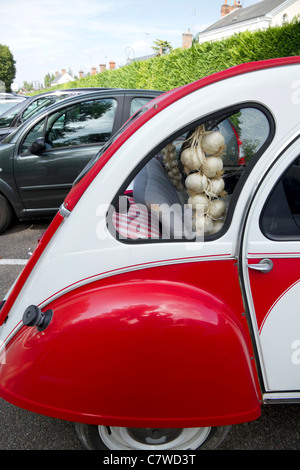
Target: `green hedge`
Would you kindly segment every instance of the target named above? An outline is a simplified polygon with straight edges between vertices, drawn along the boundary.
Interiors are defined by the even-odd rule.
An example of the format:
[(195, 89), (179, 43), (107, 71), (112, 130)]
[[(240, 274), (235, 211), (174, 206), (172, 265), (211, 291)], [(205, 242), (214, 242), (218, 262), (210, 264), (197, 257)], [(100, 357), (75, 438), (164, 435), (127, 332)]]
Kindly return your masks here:
[(57, 87), (50, 90), (74, 87), (100, 87), (127, 88), (167, 90), (189, 83), (208, 75), (241, 63), (286, 56), (300, 55), (300, 25), (297, 18), (292, 23), (278, 27), (271, 27), (264, 31), (250, 32), (245, 32), (233, 35), (225, 40), (194, 45), (188, 49), (176, 49), (171, 53), (144, 61), (135, 62), (115, 70), (109, 70)]

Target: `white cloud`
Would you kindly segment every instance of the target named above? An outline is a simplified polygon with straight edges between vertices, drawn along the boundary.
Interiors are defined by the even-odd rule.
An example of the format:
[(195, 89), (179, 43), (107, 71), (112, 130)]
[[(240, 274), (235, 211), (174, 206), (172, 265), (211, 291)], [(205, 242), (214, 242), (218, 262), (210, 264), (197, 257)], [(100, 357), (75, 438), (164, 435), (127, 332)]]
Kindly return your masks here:
[[(38, 80), (43, 81), (45, 75), (52, 71), (71, 68), (74, 74), (78, 74), (80, 67), (89, 70), (92, 65), (97, 66), (112, 59), (119, 65), (125, 64), (128, 54), (128, 48), (133, 49), (136, 57), (152, 53), (153, 42), (157, 39), (168, 40), (175, 48), (181, 46), (182, 33), (194, 28), (197, 23), (194, 15), (194, 0), (150, 0), (84, 0), (9, 0), (0, 7), (0, 43), (5, 44), (10, 48), (17, 63), (17, 82)], [(205, 10), (212, 10), (216, 4), (218, 17), (220, 0), (211, 0)], [(202, 27), (207, 19), (201, 17)]]

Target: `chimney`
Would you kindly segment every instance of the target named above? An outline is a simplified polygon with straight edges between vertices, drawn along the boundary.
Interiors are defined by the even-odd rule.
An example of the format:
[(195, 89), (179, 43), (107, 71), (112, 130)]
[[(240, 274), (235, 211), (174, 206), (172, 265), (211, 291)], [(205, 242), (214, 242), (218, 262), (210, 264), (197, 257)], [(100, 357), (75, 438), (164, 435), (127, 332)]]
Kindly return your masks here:
[(106, 70), (106, 64), (101, 64), (99, 65), (100, 69), (100, 73)]
[(61, 70), (62, 75), (66, 74), (66, 70), (64, 69)]
[(190, 31), (190, 29), (188, 29), (188, 33), (183, 33), (182, 36), (182, 48), (185, 49), (191, 47), (193, 38), (193, 36)]
[(57, 71), (55, 71), (55, 76), (56, 78), (59, 74), (59, 72)]
[(116, 63), (114, 61), (110, 61), (109, 64), (109, 69), (112, 70), (116, 68)]
[(97, 74), (97, 70), (95, 66), (94, 65), (91, 69), (91, 75), (96, 75)]
[(84, 73), (81, 69), (79, 72), (79, 79), (83, 78), (84, 74)]
[(231, 6), (227, 4), (227, 0), (224, 0), (224, 4), (221, 7), (221, 17), (223, 17), (232, 11), (238, 8), (242, 8), (242, 6), (239, 1), (234, 0), (234, 4)]

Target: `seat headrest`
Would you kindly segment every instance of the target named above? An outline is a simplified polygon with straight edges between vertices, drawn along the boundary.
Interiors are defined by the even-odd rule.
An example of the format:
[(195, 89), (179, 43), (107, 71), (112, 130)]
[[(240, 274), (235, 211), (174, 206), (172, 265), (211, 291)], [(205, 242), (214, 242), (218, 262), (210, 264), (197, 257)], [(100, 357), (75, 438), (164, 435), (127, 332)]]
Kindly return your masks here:
[(174, 204), (182, 204), (176, 190), (170, 181), (164, 169), (160, 163), (156, 158), (152, 158), (137, 175), (134, 180), (133, 193), (134, 202), (146, 205), (149, 210), (152, 205), (157, 205), (166, 204), (170, 206)]

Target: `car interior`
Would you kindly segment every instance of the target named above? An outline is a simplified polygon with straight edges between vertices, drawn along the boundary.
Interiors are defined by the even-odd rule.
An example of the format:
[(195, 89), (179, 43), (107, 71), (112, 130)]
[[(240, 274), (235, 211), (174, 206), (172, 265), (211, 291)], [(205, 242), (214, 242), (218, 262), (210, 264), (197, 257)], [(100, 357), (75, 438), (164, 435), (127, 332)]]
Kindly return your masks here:
[[(108, 224), (115, 237), (122, 241), (161, 240), (202, 240), (206, 237), (218, 233), (223, 227), (234, 190), (249, 163), (260, 151), (270, 137), (270, 124), (263, 112), (255, 107), (246, 107), (222, 113), (196, 125), (174, 138), (170, 137), (155, 154), (145, 158), (146, 165), (136, 173), (124, 193), (120, 194), (113, 213), (111, 224), (108, 217)], [(200, 140), (192, 145), (194, 135), (199, 134), (201, 128), (204, 134), (221, 134), (225, 144), (221, 155), (222, 163), (222, 170), (213, 174), (206, 173), (207, 186), (199, 191), (187, 186), (188, 175), (203, 173), (203, 167), (187, 170), (182, 162), (182, 156), (185, 149), (190, 148), (195, 144), (197, 149), (202, 145)], [(166, 161), (166, 150), (170, 145), (173, 158), (172, 163)], [(217, 193), (212, 192), (212, 183), (222, 189)], [(206, 159), (212, 161), (213, 155), (208, 155), (204, 153)]]

